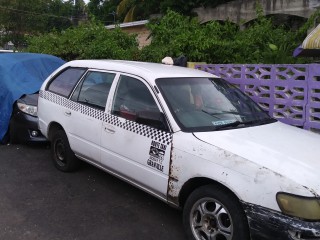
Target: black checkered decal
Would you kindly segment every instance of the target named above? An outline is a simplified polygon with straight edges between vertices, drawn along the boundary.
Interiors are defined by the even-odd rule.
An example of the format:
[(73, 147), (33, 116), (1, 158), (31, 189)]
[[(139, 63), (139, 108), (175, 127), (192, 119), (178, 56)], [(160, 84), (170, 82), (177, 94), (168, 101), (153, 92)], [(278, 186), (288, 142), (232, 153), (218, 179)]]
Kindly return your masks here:
[(74, 102), (66, 98), (50, 92), (41, 90), (39, 93), (39, 97), (40, 97), (57, 104), (75, 111), (80, 111), (81, 113), (103, 121), (116, 126), (132, 132), (162, 143), (168, 145), (172, 142), (172, 134), (167, 132), (161, 131), (145, 125), (139, 124), (130, 120), (120, 121), (118, 117), (110, 114), (108, 114), (103, 111), (86, 106), (79, 103)]

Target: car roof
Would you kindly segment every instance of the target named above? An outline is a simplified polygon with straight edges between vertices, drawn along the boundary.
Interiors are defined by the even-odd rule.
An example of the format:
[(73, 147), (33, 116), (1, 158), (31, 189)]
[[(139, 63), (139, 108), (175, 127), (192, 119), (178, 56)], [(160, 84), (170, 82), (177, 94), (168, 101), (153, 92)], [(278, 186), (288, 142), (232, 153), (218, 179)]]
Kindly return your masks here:
[(217, 77), (206, 72), (189, 68), (156, 63), (142, 62), (133, 61), (113, 60), (78, 60), (67, 63), (66, 65), (74, 67), (82, 67), (113, 71), (121, 72), (136, 75), (141, 77), (147, 80), (152, 81), (159, 78), (189, 77), (211, 77)]

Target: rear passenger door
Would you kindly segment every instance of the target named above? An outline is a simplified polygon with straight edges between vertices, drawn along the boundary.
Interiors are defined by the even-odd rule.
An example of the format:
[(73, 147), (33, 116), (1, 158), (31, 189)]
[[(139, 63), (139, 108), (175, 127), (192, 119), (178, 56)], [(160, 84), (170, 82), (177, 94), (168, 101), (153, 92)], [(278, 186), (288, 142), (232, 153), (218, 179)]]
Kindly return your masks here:
[[(171, 146), (171, 134), (168, 129), (168, 125), (161, 111), (160, 105), (157, 102), (155, 95), (150, 87), (144, 80), (137, 77), (121, 74), (116, 87), (111, 106), (111, 114), (109, 114), (104, 123), (102, 129), (101, 143), (102, 149), (101, 163), (108, 169), (124, 177), (135, 184), (150, 191), (165, 199), (167, 190), (169, 166)], [(145, 116), (152, 116), (163, 117), (161, 123), (149, 121), (142, 121), (141, 114)]]
[(105, 112), (106, 104), (109, 94), (110, 89), (116, 74), (111, 72), (98, 71), (94, 70), (89, 70), (84, 77), (78, 84), (73, 93), (70, 100), (75, 103), (76, 108), (70, 109), (65, 114), (69, 116), (68, 134), (70, 143), (75, 153), (81, 157), (96, 162), (100, 162), (100, 142), (102, 122), (105, 118)]

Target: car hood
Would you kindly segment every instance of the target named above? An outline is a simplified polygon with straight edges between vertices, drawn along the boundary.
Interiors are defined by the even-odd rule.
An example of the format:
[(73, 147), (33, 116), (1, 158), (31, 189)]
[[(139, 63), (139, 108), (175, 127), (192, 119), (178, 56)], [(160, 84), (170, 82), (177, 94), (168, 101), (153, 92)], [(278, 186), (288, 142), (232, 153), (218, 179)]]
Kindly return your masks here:
[(238, 129), (209, 132), (199, 132), (194, 134), (197, 138), (205, 142), (230, 152), (248, 160), (260, 166), (268, 169), (289, 179), (302, 185), (313, 189), (319, 191), (320, 187), (319, 171), (320, 167), (320, 149), (319, 145), (320, 139), (320, 135), (278, 122), (275, 123), (252, 127)]
[(19, 102), (22, 102), (28, 105), (37, 106), (38, 102), (38, 99), (39, 95), (40, 94), (37, 93), (33, 94), (23, 95), (19, 100)]

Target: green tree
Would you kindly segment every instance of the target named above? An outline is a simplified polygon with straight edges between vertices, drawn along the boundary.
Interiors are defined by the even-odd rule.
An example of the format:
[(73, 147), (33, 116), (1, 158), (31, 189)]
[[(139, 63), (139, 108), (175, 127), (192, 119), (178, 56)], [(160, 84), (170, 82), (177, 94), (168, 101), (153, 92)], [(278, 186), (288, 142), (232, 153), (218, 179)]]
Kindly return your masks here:
[(160, 10), (159, 1), (151, 0), (123, 0), (118, 4), (117, 9), (117, 14), (120, 20), (124, 22), (129, 22), (146, 19), (149, 19), (150, 15), (153, 14), (160, 13)]
[(192, 15), (192, 11), (194, 8), (203, 6), (206, 7), (214, 7), (221, 4), (231, 1), (232, 0), (178, 0), (174, 1), (170, 0), (160, 0), (162, 1), (154, 0), (90, 0), (88, 5), (90, 14), (94, 15), (96, 19), (105, 22), (109, 19), (108, 16), (111, 12), (116, 11), (118, 22), (128, 22), (146, 19), (149, 19), (150, 15), (155, 14), (166, 14), (167, 10), (171, 10), (187, 15)]
[(188, 57), (189, 61), (204, 61), (210, 63), (294, 63), (302, 60), (291, 57), (293, 50), (300, 44), (303, 39), (302, 34), (288, 30), (281, 26), (276, 27), (272, 25), (272, 21), (261, 15), (253, 25), (244, 30), (240, 30), (238, 26), (228, 22), (222, 24), (214, 21), (202, 26), (195, 18), (187, 17), (170, 10), (160, 21), (150, 23), (149, 27), (152, 33), (152, 43), (141, 51), (140, 58), (145, 61), (150, 61), (159, 62), (165, 56), (169, 56), (176, 57), (183, 54)]
[(186, 0), (188, 1), (182, 0), (174, 0), (176, 1), (168, 0), (162, 0), (164, 1), (160, 1), (160, 12), (162, 13), (166, 13), (168, 9), (180, 13), (184, 15), (192, 16), (193, 14), (192, 12), (194, 8), (201, 7), (215, 7), (221, 4), (223, 4), (231, 1), (233, 0)]
[(67, 1), (59, 0), (31, 0), (27, 1), (21, 0), (0, 0), (0, 25), (3, 33), (1, 39), (2, 44), (10, 40), (17, 46), (25, 45), (25, 36), (49, 31), (54, 28), (59, 30), (67, 28), (71, 26), (71, 17), (74, 6), (72, 0)]
[(181, 55), (187, 56), (189, 61), (198, 61), (210, 63), (230, 64), (239, 63), (251, 64), (262, 63), (299, 63), (308, 62), (308, 59), (292, 58), (292, 51), (302, 42), (311, 23), (319, 14), (312, 17), (305, 26), (295, 32), (281, 26), (274, 26), (271, 20), (258, 13), (258, 17), (257, 21), (242, 31), (238, 26), (230, 22), (220, 23), (215, 21), (205, 24), (200, 24), (195, 18), (187, 17), (173, 11), (169, 11), (162, 19), (151, 21), (148, 25), (151, 31), (152, 41), (150, 45), (139, 50), (134, 35), (128, 35), (119, 28), (115, 30), (106, 30), (102, 24), (95, 24), (83, 25), (60, 32), (58, 31), (38, 37), (32, 37), (29, 42), (29, 51), (53, 54), (61, 57), (67, 60), (89, 58), (106, 58), (117, 59), (138, 60), (154, 62), (160, 62), (162, 58), (166, 56), (177, 57)]
[(73, 27), (61, 32), (53, 32), (39, 36), (32, 37), (28, 40), (29, 46), (27, 50), (30, 52), (36, 52), (56, 55), (68, 61), (78, 59), (124, 59), (131, 60), (136, 58), (138, 48), (138, 44), (134, 35), (129, 35), (123, 32), (118, 27), (114, 30), (106, 30), (103, 24), (93, 23), (88, 24), (84, 24), (77, 27)]
[(118, 17), (117, 15), (116, 17), (116, 11), (117, 7), (121, 0), (110, 0), (106, 1), (102, 0), (91, 0), (88, 4), (88, 8), (90, 16), (90, 17), (103, 23), (107, 25), (115, 23)]
[(50, 31), (54, 29), (60, 30), (65, 29), (71, 26), (71, 20), (73, 13), (74, 9), (73, 0), (64, 1), (58, 0), (49, 0), (51, 1), (46, 0), (49, 2), (47, 4), (43, 6), (43, 12), (47, 14), (47, 18), (43, 21), (44, 25), (40, 32), (46, 32)]

